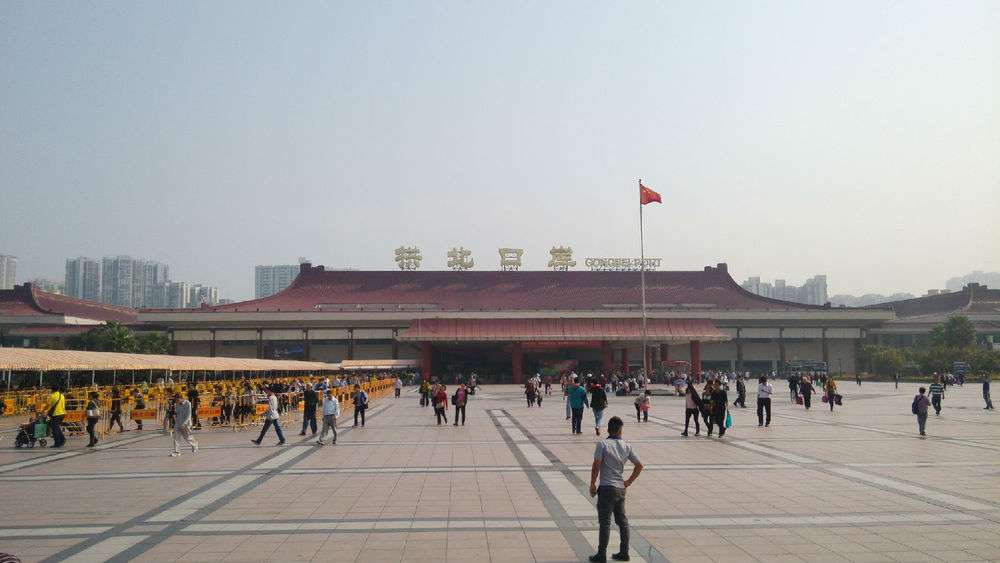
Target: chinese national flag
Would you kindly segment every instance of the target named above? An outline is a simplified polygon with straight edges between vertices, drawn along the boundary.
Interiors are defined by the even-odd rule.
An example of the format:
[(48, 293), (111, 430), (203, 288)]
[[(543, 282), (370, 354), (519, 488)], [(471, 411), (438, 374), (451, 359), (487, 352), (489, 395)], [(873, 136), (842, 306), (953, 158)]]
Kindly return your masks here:
[(640, 204), (644, 205), (648, 204), (652, 202), (662, 203), (661, 197), (659, 193), (643, 185), (640, 180)]

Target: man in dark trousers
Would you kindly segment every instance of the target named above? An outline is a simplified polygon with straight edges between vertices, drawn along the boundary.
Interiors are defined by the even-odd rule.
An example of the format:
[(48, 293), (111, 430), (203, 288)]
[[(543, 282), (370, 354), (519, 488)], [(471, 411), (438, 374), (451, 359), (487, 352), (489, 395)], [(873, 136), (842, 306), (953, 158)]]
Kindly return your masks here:
[(984, 373), (982, 376), (982, 394), (985, 404), (984, 410), (994, 410), (993, 404), (991, 400), (990, 389), (990, 378), (989, 374)]
[(302, 429), (299, 436), (303, 436), (306, 434), (307, 424), (311, 429), (311, 433), (315, 436), (317, 429), (317, 424), (316, 411), (318, 403), (318, 395), (312, 384), (306, 383), (303, 395), (303, 412)]
[[(629, 443), (622, 439), (623, 420), (616, 416), (610, 419), (608, 425), (608, 438), (597, 443), (591, 473), (590, 492), (591, 496), (597, 496), (597, 508), (599, 524), (599, 539), (597, 553), (588, 559), (593, 562), (603, 562), (607, 560), (606, 552), (610, 537), (610, 522), (612, 514), (619, 529), (620, 541), (619, 553), (612, 554), (612, 560), (629, 561), (629, 525), (625, 510), (626, 489), (635, 481), (643, 469), (643, 465)], [(632, 462), (633, 470), (628, 479), (623, 480), (624, 465), (626, 460)]]

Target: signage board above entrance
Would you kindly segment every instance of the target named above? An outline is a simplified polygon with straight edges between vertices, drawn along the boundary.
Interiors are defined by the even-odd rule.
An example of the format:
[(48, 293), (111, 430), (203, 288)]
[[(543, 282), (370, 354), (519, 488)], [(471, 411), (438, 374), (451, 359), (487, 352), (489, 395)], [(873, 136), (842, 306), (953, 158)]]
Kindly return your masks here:
[(600, 257), (598, 258), (585, 258), (585, 265), (592, 271), (639, 271), (643, 269), (643, 263), (645, 263), (645, 271), (655, 271), (661, 266), (662, 258), (647, 258), (643, 259), (639, 258), (615, 257)]

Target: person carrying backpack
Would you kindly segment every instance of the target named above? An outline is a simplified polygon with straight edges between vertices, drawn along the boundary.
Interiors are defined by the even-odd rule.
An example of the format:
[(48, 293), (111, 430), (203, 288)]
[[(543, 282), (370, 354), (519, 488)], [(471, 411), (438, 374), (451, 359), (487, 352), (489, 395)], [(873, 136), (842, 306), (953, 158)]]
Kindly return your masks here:
[(461, 412), (461, 423), (464, 427), (465, 422), (466, 406), (468, 398), (468, 393), (465, 384), (459, 384), (458, 388), (450, 400), (455, 407), (454, 426), (459, 426), (459, 415)]
[(914, 398), (911, 407), (911, 413), (917, 416), (918, 427), (920, 436), (926, 436), (925, 431), (926, 422), (928, 417), (928, 407), (930, 406), (930, 402), (926, 394), (926, 388), (920, 386), (919, 393)]

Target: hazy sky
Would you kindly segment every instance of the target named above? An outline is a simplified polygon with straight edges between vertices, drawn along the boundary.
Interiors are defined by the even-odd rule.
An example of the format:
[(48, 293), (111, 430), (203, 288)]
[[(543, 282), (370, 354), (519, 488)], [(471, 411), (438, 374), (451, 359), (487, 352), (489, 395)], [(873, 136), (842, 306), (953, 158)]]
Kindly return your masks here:
[(294, 263), (299, 255), (334, 268), (393, 269), (393, 249), (404, 243), (422, 247), (426, 269), (443, 268), (449, 246), (471, 247), (479, 269), (497, 269), (499, 246), (523, 247), (527, 268), (544, 269), (552, 245), (571, 244), (582, 269), (584, 257), (638, 255), (637, 177), (663, 194), (665, 204), (645, 209), (647, 255), (662, 257), (668, 269), (694, 269), (725, 261), (738, 281), (755, 274), (797, 283), (816, 273), (828, 273), (831, 293), (923, 291), (970, 270), (1000, 270), (1000, 1), (884, 2), (855, 2), (279, 2), (2, 2), (0, 10), (0, 252), (19, 256), (19, 282), (38, 275), (61, 279), (66, 256), (130, 254), (168, 262), (174, 279), (218, 284), (226, 297), (247, 298), (254, 263)]

